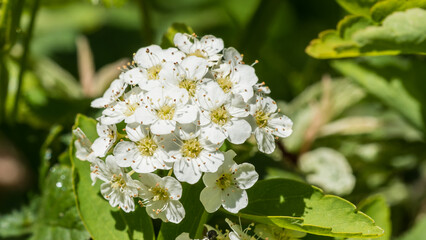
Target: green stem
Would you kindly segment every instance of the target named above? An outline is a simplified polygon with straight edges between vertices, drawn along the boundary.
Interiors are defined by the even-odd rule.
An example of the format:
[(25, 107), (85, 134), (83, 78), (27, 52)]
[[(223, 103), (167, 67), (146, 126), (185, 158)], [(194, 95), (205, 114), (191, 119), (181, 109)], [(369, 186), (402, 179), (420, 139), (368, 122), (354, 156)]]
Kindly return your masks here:
[(173, 168), (172, 167), (169, 171), (167, 176), (171, 176), (173, 172)]
[(148, 5), (146, 1), (147, 0), (139, 0), (138, 3), (140, 12), (141, 24), (141, 28), (143, 25), (142, 37), (144, 41), (150, 44), (151, 44), (153, 40), (153, 35), (151, 25), (151, 21), (150, 14), (148, 9)]
[(6, 66), (2, 52), (0, 52), (0, 124), (4, 122), (5, 122), (6, 116), (6, 103), (8, 90), (9, 80), (8, 72)]
[(9, 6), (10, 8), (11, 2), (10, 0), (3, 0), (2, 3), (1, 13), (0, 18), (1, 16), (0, 21), (0, 28), (6, 27), (5, 26), (5, 25), (7, 17), (7, 13)]
[(6, 26), (8, 14), (12, 4), (10, 0), (3, 0), (2, 5), (0, 12), (0, 123), (2, 123), (5, 119), (7, 92), (9, 80), (7, 75), (7, 71), (4, 60), (4, 54), (7, 36), (6, 31)]
[(28, 28), (26, 32), (26, 36), (24, 40), (23, 48), (24, 48), (22, 56), (20, 60), (20, 65), (21, 67), (19, 72), (17, 89), (12, 113), (12, 121), (16, 121), (16, 119), (21, 91), (23, 79), (25, 73), (27, 61), (27, 57), (29, 52), (31, 39), (34, 26), (37, 12), (40, 4), (40, 0), (34, 0), (34, 4), (32, 9), (30, 22)]
[(130, 175), (128, 176), (130, 176), (135, 173), (135, 170), (132, 170), (126, 174)]
[(203, 235), (204, 225), (207, 221), (207, 219), (209, 215), (204, 209), (203, 212), (203, 213), (200, 219), (199, 223), (197, 227), (196, 232), (194, 237), (197, 238), (202, 238)]

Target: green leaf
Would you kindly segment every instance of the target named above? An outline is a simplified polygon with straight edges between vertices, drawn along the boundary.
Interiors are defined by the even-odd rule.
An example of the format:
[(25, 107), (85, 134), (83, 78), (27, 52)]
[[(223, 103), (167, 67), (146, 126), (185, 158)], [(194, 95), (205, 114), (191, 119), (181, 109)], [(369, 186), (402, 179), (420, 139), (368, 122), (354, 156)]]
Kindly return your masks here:
[[(358, 207), (360, 211), (365, 213), (372, 217), (376, 224), (384, 230), (384, 235), (375, 239), (380, 240), (389, 240), (391, 237), (391, 228), (390, 209), (384, 197), (380, 195), (376, 195), (366, 199), (360, 203)], [(355, 240), (355, 238), (350, 240)]]
[(391, 55), (404, 54), (426, 54), (426, 15), (426, 10), (417, 9), (410, 9), (404, 12), (396, 12), (386, 17), (381, 26), (374, 26), (372, 22), (368, 18), (359, 16), (348, 16), (341, 20), (338, 25), (337, 30), (328, 30), (320, 33), (318, 39), (314, 39), (306, 49), (306, 51), (310, 56), (321, 59), (366, 56)]
[(383, 235), (383, 229), (375, 225), (374, 221), (369, 217), (363, 213), (357, 210), (355, 206), (346, 200), (336, 196), (328, 195), (324, 195), (320, 189), (303, 183), (287, 179), (271, 179), (257, 182), (252, 188), (247, 191), (250, 200), (248, 206), (237, 215), (247, 219), (266, 224), (274, 225), (280, 227), (318, 235), (337, 237), (378, 237)]
[(404, 11), (408, 9), (415, 8), (421, 8), (426, 9), (426, 0), (407, 0), (403, 1), (399, 0), (388, 0), (384, 1), (380, 1), (372, 7), (370, 11), (372, 19), (378, 22), (380, 22), (384, 19), (389, 15), (395, 12), (400, 11)]
[(424, 217), (418, 221), (417, 222), (413, 228), (411, 229), (405, 234), (401, 237), (397, 239), (399, 240), (417, 240), (424, 239), (424, 236), (426, 236), (426, 217)]
[(395, 109), (411, 123), (416, 127), (423, 130), (423, 121), (421, 111), (421, 106), (418, 101), (411, 96), (404, 88), (400, 80), (394, 78), (392, 82), (389, 82), (384, 78), (378, 75), (374, 72), (364, 68), (352, 61), (336, 61), (331, 65), (344, 75), (350, 77), (356, 81), (370, 93), (378, 98), (390, 107)]
[(176, 33), (186, 33), (190, 34), (194, 33), (191, 27), (188, 26), (182, 23), (173, 23), (168, 29), (166, 33), (163, 36), (161, 46), (163, 48), (175, 47), (173, 40)]
[(39, 184), (40, 189), (43, 189), (44, 185), (44, 180), (46, 176), (48, 170), (52, 163), (52, 144), (58, 141), (56, 141), (59, 135), (63, 128), (61, 125), (54, 125), (50, 130), (50, 131), (40, 150), (40, 157), (41, 161), (39, 169)]
[(183, 190), (182, 197), (180, 200), (184, 207), (186, 212), (185, 217), (182, 222), (178, 224), (170, 223), (162, 223), (159, 235), (157, 239), (162, 240), (175, 239), (179, 235), (184, 232), (186, 232), (190, 234), (191, 239), (197, 238), (201, 238), (203, 229), (209, 214), (205, 210), (199, 199), (200, 193), (204, 186), (203, 182), (199, 181), (197, 184), (191, 185), (183, 182)]
[(33, 226), (36, 221), (36, 213), (39, 206), (39, 202), (40, 202), (38, 198), (31, 199), (30, 206), (24, 206), (18, 211), (14, 211), (9, 214), (0, 216), (0, 238), (14, 237), (18, 237), (23, 235), (30, 234)]
[[(111, 207), (109, 203), (99, 194), (100, 188), (100, 180), (93, 187), (90, 175), (90, 163), (86, 161), (81, 161), (75, 157), (75, 151), (74, 142), (77, 138), (73, 136), (70, 148), (70, 154), (73, 166), (73, 185), (77, 203), (77, 207), (81, 217), (86, 227), (94, 240), (112, 239), (154, 239), (154, 234), (152, 222), (150, 218), (147, 214), (145, 208), (137, 208), (135, 212), (130, 213), (126, 213), (121, 210)], [(96, 131), (96, 120), (78, 114), (74, 128), (80, 128), (92, 142), (98, 137)]]
[(400, 53), (426, 54), (426, 10), (415, 8), (417, 9), (411, 9), (404, 12), (397, 12), (390, 15), (384, 20), (382, 26), (370, 26), (354, 34), (353, 38), (360, 46), (362, 52), (376, 52), (397, 50)]
[(45, 181), (45, 186), (41, 198), (37, 218), (33, 230), (32, 240), (52, 240), (57, 239), (68, 240), (89, 239), (90, 235), (86, 231), (77, 211), (73, 195), (71, 179), (71, 167), (57, 165), (52, 167)]
[[(308, 47), (306, 49), (306, 53), (313, 57), (322, 59), (333, 58), (339, 58), (360, 56), (361, 54), (358, 44), (352, 39), (352, 35), (359, 30), (364, 29), (364, 28), (373, 24), (370, 19), (360, 16), (355, 16), (347, 16), (340, 21), (337, 26), (337, 30), (328, 30), (324, 31), (319, 34), (319, 38), (312, 40)], [(366, 55), (376, 55), (376, 53), (366, 53)]]
[(370, 15), (370, 9), (373, 5), (379, 1), (380, 0), (336, 0), (338, 4), (342, 6), (345, 10), (352, 14), (357, 15), (361, 15), (367, 17), (371, 16)]

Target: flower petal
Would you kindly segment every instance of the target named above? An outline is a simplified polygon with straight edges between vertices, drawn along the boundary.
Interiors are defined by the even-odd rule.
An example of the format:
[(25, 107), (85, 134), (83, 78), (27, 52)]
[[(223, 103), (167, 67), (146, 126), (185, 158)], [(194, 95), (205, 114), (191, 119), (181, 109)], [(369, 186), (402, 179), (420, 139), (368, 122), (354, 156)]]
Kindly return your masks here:
[(203, 58), (198, 57), (194, 56), (189, 56), (182, 61), (180, 65), (186, 72), (186, 78), (192, 80), (200, 80), (204, 77), (208, 70), (208, 61)]
[(153, 134), (160, 134), (158, 135), (169, 134), (171, 133), (175, 130), (176, 126), (176, 122), (172, 120), (158, 120), (152, 124), (150, 128)]
[(221, 195), (222, 205), (226, 210), (232, 213), (237, 213), (248, 205), (248, 198), (247, 194), (245, 190), (230, 186), (223, 191)]
[(149, 68), (156, 65), (160, 64), (163, 56), (163, 51), (161, 47), (157, 45), (150, 45), (150, 46), (142, 48), (138, 50), (134, 57), (135, 62), (141, 67), (144, 68)]
[(219, 188), (215, 187), (206, 187), (201, 191), (200, 196), (200, 200), (204, 207), (207, 212), (211, 213), (215, 212), (220, 208), (221, 204), (221, 196), (222, 192)]
[(178, 122), (182, 124), (194, 123), (197, 119), (199, 114), (198, 109), (193, 105), (185, 105), (185, 106), (176, 110), (175, 114), (173, 119)]
[(282, 137), (284, 138), (289, 136), (292, 134), (292, 130), (293, 122), (287, 116), (280, 114), (273, 114), (268, 122), (268, 126), (269, 126), (273, 129), (273, 133), (275, 136)]
[(255, 168), (252, 164), (248, 163), (244, 163), (239, 165), (238, 164), (238, 169), (236, 173), (234, 174), (234, 178), (237, 184), (238, 184), (238, 188), (243, 189), (247, 189), (251, 187), (255, 184), (259, 177), (259, 176), (255, 170)]
[(169, 191), (171, 198), (172, 196), (174, 200), (179, 200), (182, 194), (182, 187), (180, 183), (175, 178), (168, 176), (165, 177), (162, 178), (162, 179), (164, 183), (164, 187)]
[(230, 125), (225, 125), (224, 129), (225, 128), (228, 135), (227, 138), (231, 143), (237, 144), (241, 144), (245, 142), (251, 135), (251, 127), (249, 123), (246, 120), (242, 119), (236, 119), (232, 121)]
[(199, 168), (194, 166), (191, 159), (188, 162), (187, 158), (181, 158), (175, 162), (174, 167), (173, 166), (174, 173), (177, 179), (182, 182), (186, 182), (190, 184), (194, 184), (194, 183), (198, 182), (202, 175), (202, 174)]
[(205, 138), (212, 142), (220, 142), (225, 141), (223, 140), (227, 138), (227, 136), (219, 126), (211, 123), (211, 124), (208, 125), (202, 128), (201, 133), (201, 137), (204, 138)]
[(185, 210), (183, 206), (179, 201), (175, 200), (172, 200), (168, 202), (168, 205), (165, 211), (165, 214), (168, 221), (176, 224), (182, 221), (182, 220), (185, 216)]
[(271, 154), (275, 149), (275, 140), (273, 136), (271, 131), (267, 132), (268, 131), (264, 128), (257, 127), (255, 130), (254, 134), (257, 142), (257, 144), (259, 151), (260, 151), (267, 154)]
[(138, 155), (138, 151), (136, 145), (132, 142), (126, 141), (122, 141), (124, 142), (119, 142), (115, 147), (113, 153), (115, 157), (118, 166), (123, 167), (130, 167), (132, 163), (132, 161), (136, 160)]

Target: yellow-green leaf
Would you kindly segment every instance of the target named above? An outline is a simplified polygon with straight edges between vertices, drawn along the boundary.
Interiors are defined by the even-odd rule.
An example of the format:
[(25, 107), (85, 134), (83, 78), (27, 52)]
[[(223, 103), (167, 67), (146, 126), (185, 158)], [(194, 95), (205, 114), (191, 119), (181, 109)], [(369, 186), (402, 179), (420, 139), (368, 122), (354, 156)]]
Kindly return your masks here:
[(404, 12), (396, 12), (390, 15), (383, 21), (382, 26), (370, 26), (353, 34), (353, 40), (359, 44), (362, 53), (373, 52), (398, 51), (397, 53), (426, 54), (426, 10), (417, 8), (413, 9), (410, 9)]
[[(381, 227), (385, 231), (384, 235), (379, 238), (375, 238), (378, 240), (389, 240), (391, 237), (391, 228), (390, 209), (384, 197), (380, 195), (375, 195), (364, 200), (359, 204), (358, 208), (363, 212), (367, 214), (374, 219), (377, 225)], [(355, 240), (356, 238), (352, 239), (347, 240)]]
[(327, 30), (320, 33), (318, 38), (311, 41), (306, 51), (310, 56), (321, 59), (340, 58), (364, 56), (394, 55), (401, 54), (426, 54), (426, 10), (418, 8), (414, 9), (410, 9), (404, 12), (396, 12), (386, 17), (381, 25), (376, 25), (373, 21), (366, 17), (353, 15), (347, 16), (339, 22), (336, 30)]
[[(306, 52), (311, 56), (319, 59), (335, 58), (356, 57), (361, 55), (360, 49), (358, 44), (352, 39), (352, 35), (358, 31), (364, 28), (373, 24), (370, 20), (364, 17), (360, 16), (347, 16), (339, 22), (337, 26), (337, 30), (327, 30), (320, 33), (318, 38), (311, 41), (310, 45), (306, 48)], [(376, 55), (376, 53), (370, 53), (366, 55)]]
[(337, 237), (358, 237), (362, 238), (373, 237), (378, 237), (383, 235), (383, 229), (375, 225), (374, 221), (367, 215), (357, 210), (355, 206), (346, 200), (336, 196), (326, 195), (318, 188), (299, 182), (287, 179), (272, 179), (260, 181), (247, 191), (249, 196), (249, 203), (247, 207), (241, 211), (240, 216), (257, 222), (308, 233), (319, 235)]
[(366, 16), (364, 17), (369, 17), (370, 15), (370, 9), (373, 5), (379, 1), (380, 0), (336, 0), (338, 4), (342, 6), (345, 10), (352, 14)]
[(405, 1), (397, 0), (387, 0), (385, 1), (379, 1), (372, 7), (370, 11), (372, 19), (378, 22), (380, 22), (384, 19), (389, 15), (393, 13), (398, 11), (402, 11), (413, 8), (421, 8), (426, 9), (426, 0), (403, 0)]

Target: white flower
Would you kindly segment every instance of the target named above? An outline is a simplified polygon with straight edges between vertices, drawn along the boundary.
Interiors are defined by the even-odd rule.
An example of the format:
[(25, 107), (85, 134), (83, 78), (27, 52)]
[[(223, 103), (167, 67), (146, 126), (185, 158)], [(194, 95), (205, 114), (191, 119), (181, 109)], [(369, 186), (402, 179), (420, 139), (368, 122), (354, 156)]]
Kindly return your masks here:
[(175, 48), (171, 48), (164, 50), (159, 46), (155, 45), (152, 45), (147, 47), (139, 49), (135, 55), (134, 59), (138, 66), (141, 72), (133, 72), (132, 74), (137, 74), (139, 79), (138, 83), (141, 88), (145, 90), (150, 90), (154, 88), (162, 85), (164, 81), (167, 77), (169, 73), (163, 69), (166, 64), (171, 63), (180, 63), (185, 56), (185, 54), (179, 51)]
[(122, 73), (120, 76), (124, 81), (126, 83), (130, 85), (134, 85), (138, 84), (146, 77), (144, 74), (142, 69), (138, 67), (134, 67)]
[(76, 148), (76, 157), (81, 160), (83, 161), (87, 161), (92, 162), (96, 157), (94, 152), (91, 147), (92, 146), (92, 142), (88, 139), (84, 133), (80, 128), (77, 128), (73, 130), (73, 134), (75, 135), (77, 139), (74, 143)]
[(234, 66), (227, 63), (222, 63), (218, 69), (213, 70), (213, 74), (217, 82), (222, 89), (226, 93), (231, 93), (241, 95), (246, 103), (253, 95), (253, 87), (258, 81), (254, 68), (248, 65), (242, 64), (238, 64)]
[(136, 122), (135, 115), (136, 110), (141, 106), (144, 97), (142, 92), (140, 88), (134, 87), (131, 91), (127, 92), (124, 96), (124, 100), (117, 102), (113, 105), (112, 105), (105, 109), (102, 113), (103, 114), (100, 118), (101, 124), (105, 125), (116, 124), (124, 120), (127, 123), (132, 123)]
[(105, 182), (101, 184), (101, 193), (105, 199), (109, 200), (110, 205), (113, 207), (119, 206), (123, 211), (128, 212), (134, 211), (135, 207), (133, 198), (137, 197), (141, 189), (141, 185), (139, 181), (133, 179), (118, 166), (115, 162), (114, 156), (110, 155), (106, 158), (106, 162), (99, 159), (97, 159), (92, 163), (91, 168), (91, 177), (94, 185), (97, 178)]
[(153, 89), (146, 94), (145, 106), (139, 109), (136, 114), (136, 119), (139, 123), (150, 126), (152, 133), (157, 134), (169, 134), (175, 130), (177, 122), (182, 124), (195, 122), (198, 117), (198, 109), (193, 105), (187, 104), (188, 100), (188, 96), (184, 89), (173, 87), (162, 88), (161, 87)]
[(253, 164), (245, 163), (238, 165), (232, 159), (236, 154), (232, 151), (225, 152), (225, 160), (223, 165), (214, 173), (205, 173), (203, 177), (203, 181), (206, 186), (202, 191), (200, 195), (200, 199), (207, 212), (211, 213), (217, 211), (221, 205), (228, 211), (232, 213), (237, 213), (242, 209), (246, 207), (248, 203), (248, 197), (245, 190), (253, 186), (258, 179), (258, 174), (256, 173)]
[(176, 33), (174, 37), (174, 43), (178, 48), (189, 56), (195, 56), (207, 59), (211, 65), (212, 65), (221, 59), (222, 55), (218, 53), (223, 50), (224, 44), (222, 39), (214, 37), (215, 36), (209, 35), (204, 36), (199, 40), (195, 36), (185, 33)]
[(248, 106), (239, 95), (229, 95), (225, 94), (216, 82), (209, 82), (202, 90), (197, 93), (197, 101), (199, 104), (201, 109), (200, 124), (202, 127), (202, 136), (208, 139), (212, 142), (221, 142), (227, 138), (231, 143), (240, 144), (246, 141), (251, 136), (251, 125), (243, 118), (249, 115)]
[(170, 155), (175, 161), (173, 169), (176, 177), (179, 181), (193, 184), (199, 181), (203, 172), (216, 172), (217, 170), (222, 164), (224, 160), (224, 155), (219, 149), (222, 143), (213, 143), (204, 138), (200, 138), (200, 130), (196, 131), (197, 126), (193, 124), (187, 124), (179, 127), (180, 131), (181, 139), (176, 138), (176, 145), (167, 144), (174, 147), (172, 149), (168, 149)]
[(103, 97), (99, 98), (96, 99), (91, 102), (91, 107), (96, 108), (104, 108), (108, 106), (109, 104), (113, 103), (123, 94), (127, 87), (127, 83), (125, 83), (123, 79), (120, 78), (113, 81), (110, 86), (105, 92), (103, 95)]
[(224, 52), (223, 56), (224, 60), (224, 62), (229, 64), (233, 66), (235, 66), (239, 64), (244, 64), (243, 59), (243, 57), (235, 48), (231, 47), (229, 48), (225, 48), (223, 52)]
[(143, 192), (140, 197), (142, 198), (147, 211), (148, 215), (155, 219), (159, 218), (163, 221), (168, 222), (179, 223), (183, 219), (185, 215), (185, 210), (182, 204), (178, 201), (181, 197), (182, 191), (182, 186), (177, 180), (172, 177), (168, 176), (161, 178), (155, 174), (149, 173), (140, 174), (140, 179), (145, 187)]
[(97, 132), (99, 137), (94, 141), (91, 147), (97, 157), (104, 157), (109, 150), (115, 142), (117, 137), (117, 130), (116, 125), (102, 125), (98, 123), (97, 124)]
[(257, 226), (256, 224), (255, 230), (254, 230), (256, 234), (264, 239), (273, 240), (297, 240), (306, 236), (306, 233), (288, 229), (281, 228), (279, 227), (262, 224), (258, 224)]
[(257, 141), (258, 147), (260, 151), (269, 154), (273, 152), (275, 148), (275, 141), (274, 137), (287, 137), (291, 135), (292, 131), (292, 127), (293, 123), (288, 117), (277, 112), (277, 104), (273, 99), (269, 97), (257, 96), (255, 106), (252, 112), (254, 119), (253, 128), (255, 137)]
[(324, 147), (322, 148), (318, 148), (302, 155), (299, 162), (300, 169), (307, 174), (307, 180), (309, 183), (317, 185), (324, 189), (325, 191), (340, 195), (350, 194), (355, 186), (356, 180), (352, 173), (352, 169), (344, 155), (333, 149)]
[(132, 169), (139, 173), (145, 173), (152, 172), (158, 169), (171, 169), (170, 163), (166, 162), (170, 159), (164, 150), (161, 144), (161, 138), (158, 136), (153, 136), (145, 126), (137, 124), (130, 124), (126, 126), (126, 131), (131, 141), (123, 141), (118, 143), (115, 147), (113, 153), (116, 157), (117, 163), (120, 167), (132, 167)]
[(168, 73), (172, 73), (167, 77), (166, 82), (172, 85), (180, 88), (185, 89), (190, 97), (194, 97), (196, 92), (200, 88), (200, 84), (205, 80), (211, 80), (209, 79), (203, 79), (207, 73), (209, 69), (207, 60), (194, 56), (189, 56), (183, 60), (180, 64), (169, 64), (165, 66), (165, 70), (167, 69)]
[(270, 94), (271, 92), (270, 88), (264, 84), (266, 83), (264, 82), (260, 83), (258, 83), (253, 86), (254, 91), (258, 94)]
[(248, 235), (247, 232), (252, 229), (251, 228), (250, 226), (244, 230), (242, 230), (241, 226), (237, 224), (233, 223), (233, 222), (226, 218), (225, 220), (233, 231), (231, 232), (230, 232), (228, 236), (230, 240), (255, 240), (257, 239), (253, 236)]

